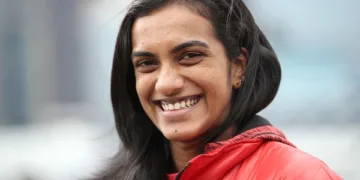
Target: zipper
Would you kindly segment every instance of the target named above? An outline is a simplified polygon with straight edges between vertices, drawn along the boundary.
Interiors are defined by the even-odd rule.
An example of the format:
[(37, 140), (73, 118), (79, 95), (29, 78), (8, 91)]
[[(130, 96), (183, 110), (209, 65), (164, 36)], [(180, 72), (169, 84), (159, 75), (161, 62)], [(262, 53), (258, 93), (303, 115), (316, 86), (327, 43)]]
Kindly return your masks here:
[(183, 173), (191, 163), (189, 161), (184, 168), (178, 173), (175, 179), (176, 180), (180, 180), (181, 177)]

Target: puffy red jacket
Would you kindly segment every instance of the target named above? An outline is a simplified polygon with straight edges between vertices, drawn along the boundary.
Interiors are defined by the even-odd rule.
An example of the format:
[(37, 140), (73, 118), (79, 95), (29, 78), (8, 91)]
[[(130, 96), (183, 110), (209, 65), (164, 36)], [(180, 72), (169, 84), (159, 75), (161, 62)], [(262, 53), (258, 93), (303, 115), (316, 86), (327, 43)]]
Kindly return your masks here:
[(184, 170), (179, 173), (167, 175), (169, 180), (223, 180), (281, 180), (285, 179), (308, 180), (338, 180), (342, 179), (325, 164), (320, 160), (296, 148), (293, 144), (286, 140), (285, 136), (276, 128), (269, 125), (265, 125), (248, 130), (226, 141), (208, 144), (205, 149), (205, 153), (193, 158), (188, 164)]

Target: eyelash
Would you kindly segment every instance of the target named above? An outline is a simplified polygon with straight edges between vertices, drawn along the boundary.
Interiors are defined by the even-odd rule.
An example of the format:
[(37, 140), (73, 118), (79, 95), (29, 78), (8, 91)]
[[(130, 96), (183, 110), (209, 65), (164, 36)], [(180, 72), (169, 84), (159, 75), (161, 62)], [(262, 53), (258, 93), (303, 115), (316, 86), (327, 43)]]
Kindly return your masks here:
[[(204, 55), (202, 53), (194, 52), (187, 52), (189, 53), (185, 53), (182, 57), (181, 55), (182, 58), (180, 59), (190, 59), (196, 57), (200, 57)], [(187, 58), (185, 58), (185, 56), (189, 56), (190, 55), (194, 55), (194, 56)]]
[[(148, 67), (155, 65), (157, 65), (157, 62), (155, 60), (147, 59), (143, 59), (145, 60), (141, 60), (135, 64), (135, 66), (136, 68), (143, 67), (145, 68)], [(197, 52), (187, 52), (180, 56), (179, 61), (186, 60), (186, 59), (190, 59), (198, 57), (201, 57), (205, 55), (205, 54)], [(147, 63), (151, 63), (151, 65), (144, 65)], [(187, 56), (189, 56), (188, 58), (184, 58)]]
[(144, 63), (149, 63), (147, 62), (154, 63), (152, 65), (156, 64), (157, 63), (153, 60), (145, 59), (147, 60), (142, 60), (137, 63), (136, 62), (136, 67), (138, 67), (145, 66), (143, 67), (152, 66), (150, 65), (144, 65)]

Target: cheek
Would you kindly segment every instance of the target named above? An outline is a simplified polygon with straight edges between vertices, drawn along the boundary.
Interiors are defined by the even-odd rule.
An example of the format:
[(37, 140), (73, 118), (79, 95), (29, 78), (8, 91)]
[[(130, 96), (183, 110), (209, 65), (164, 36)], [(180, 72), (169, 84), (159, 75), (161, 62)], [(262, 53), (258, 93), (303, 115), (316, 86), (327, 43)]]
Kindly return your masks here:
[(137, 94), (141, 103), (145, 110), (148, 105), (151, 91), (151, 84), (150, 82), (151, 78), (147, 76), (137, 75), (136, 78), (136, 88)]
[(209, 68), (203, 68), (200, 70), (194, 70), (194, 72), (189, 72), (189, 74), (192, 74), (196, 79), (196, 81), (201, 88), (206, 92), (203, 92), (207, 94), (213, 98), (218, 98), (227, 94), (232, 91), (231, 90), (231, 85), (230, 85), (228, 69), (219, 65), (220, 66)]
[(205, 94), (206, 99), (205, 103), (207, 104), (208, 110), (209, 115), (215, 117), (219, 117), (214, 119), (215, 121), (222, 119), (223, 114), (229, 107), (231, 99), (232, 91), (232, 87), (229, 80), (230, 76), (229, 77), (228, 67), (219, 65), (213, 68), (209, 68), (206, 72), (204, 72), (200, 75), (198, 80), (200, 87), (202, 87)]

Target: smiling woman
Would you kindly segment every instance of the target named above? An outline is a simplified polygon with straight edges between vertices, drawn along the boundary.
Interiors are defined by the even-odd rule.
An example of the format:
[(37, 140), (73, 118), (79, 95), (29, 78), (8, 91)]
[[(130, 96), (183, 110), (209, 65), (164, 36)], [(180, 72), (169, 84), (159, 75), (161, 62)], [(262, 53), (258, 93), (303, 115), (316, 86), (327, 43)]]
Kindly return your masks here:
[(111, 95), (117, 130), (123, 145), (108, 168), (95, 179), (145, 180), (174, 179), (189, 180), (226, 179), (341, 179), (319, 160), (295, 148), (278, 129), (274, 127), (266, 120), (256, 114), (269, 105), (276, 95), (281, 80), (281, 69), (275, 53), (243, 2), (238, 0), (138, 0), (133, 2), (123, 21), (118, 35), (113, 62), (111, 85)]

